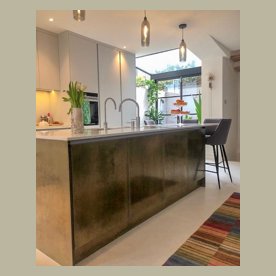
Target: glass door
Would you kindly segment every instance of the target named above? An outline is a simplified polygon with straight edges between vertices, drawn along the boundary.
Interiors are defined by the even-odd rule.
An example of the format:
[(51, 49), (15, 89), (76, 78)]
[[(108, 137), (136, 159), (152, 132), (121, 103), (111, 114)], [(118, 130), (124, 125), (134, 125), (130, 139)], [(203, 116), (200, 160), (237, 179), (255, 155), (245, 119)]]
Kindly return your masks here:
[(165, 117), (162, 123), (165, 124), (172, 124), (176, 123), (177, 117), (171, 115), (171, 110), (178, 108), (172, 103), (176, 103), (176, 99), (180, 99), (181, 97), (181, 80), (182, 79), (179, 78), (175, 79), (168, 80), (162, 81), (157, 82), (163, 85), (164, 89), (159, 92), (158, 107), (158, 111), (162, 112), (165, 116)]
[[(157, 106), (158, 104), (158, 111), (162, 112), (165, 116), (165, 117), (162, 123), (165, 124), (173, 124), (178, 123), (182, 121), (182, 119), (197, 119), (197, 115), (196, 115), (194, 99), (198, 100), (198, 99), (201, 94), (201, 76), (186, 77), (182, 77), (168, 80), (157, 81), (165, 88), (159, 91), (159, 96)], [(175, 110), (179, 109), (182, 111), (188, 111), (190, 114), (178, 116), (171, 114), (171, 110)], [(180, 107), (174, 105), (177, 99), (184, 100), (188, 104), (186, 106)]]

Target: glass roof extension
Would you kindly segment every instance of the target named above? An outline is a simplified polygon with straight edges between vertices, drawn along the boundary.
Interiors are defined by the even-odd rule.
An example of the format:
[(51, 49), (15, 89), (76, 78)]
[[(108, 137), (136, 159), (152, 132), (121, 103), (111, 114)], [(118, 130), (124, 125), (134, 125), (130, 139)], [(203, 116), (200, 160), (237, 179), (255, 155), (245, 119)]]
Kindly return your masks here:
[(143, 70), (150, 74), (164, 73), (184, 69), (196, 67), (201, 67), (201, 60), (188, 49), (187, 50), (187, 58), (186, 62), (179, 62), (179, 49), (171, 50), (159, 53), (149, 55), (136, 58), (136, 67)]

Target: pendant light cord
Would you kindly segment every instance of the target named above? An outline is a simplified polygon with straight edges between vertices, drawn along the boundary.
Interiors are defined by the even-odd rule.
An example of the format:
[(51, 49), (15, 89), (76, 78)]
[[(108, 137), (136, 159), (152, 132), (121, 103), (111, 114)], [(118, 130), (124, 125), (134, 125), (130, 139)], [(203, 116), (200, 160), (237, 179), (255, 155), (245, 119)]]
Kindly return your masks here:
[(146, 17), (146, 10), (144, 10), (144, 17)]

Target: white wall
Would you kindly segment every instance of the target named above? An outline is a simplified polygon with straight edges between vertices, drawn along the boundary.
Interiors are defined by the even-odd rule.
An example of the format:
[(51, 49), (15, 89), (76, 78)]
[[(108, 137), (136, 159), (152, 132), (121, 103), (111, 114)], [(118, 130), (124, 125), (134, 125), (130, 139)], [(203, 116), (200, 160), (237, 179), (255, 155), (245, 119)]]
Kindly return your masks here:
[[(136, 101), (138, 102), (140, 109), (140, 120), (141, 124), (144, 124), (144, 120), (148, 120), (149, 118), (144, 115), (148, 108), (147, 94), (147, 90), (144, 88), (140, 87), (136, 87)], [(142, 72), (140, 70), (136, 70), (136, 77), (143, 77), (147, 79), (151, 79), (149, 75)]]
[[(202, 60), (202, 116), (203, 120), (207, 118), (222, 118), (223, 113), (222, 106), (222, 93), (223, 89), (222, 84), (223, 71), (222, 70), (223, 66), (221, 57), (213, 57), (215, 58), (210, 58)], [(208, 78), (209, 74), (214, 74), (214, 79), (212, 83), (212, 89), (209, 88), (209, 83)]]
[[(202, 118), (202, 122), (207, 118), (222, 118), (223, 114), (222, 113), (222, 57), (216, 57), (210, 58), (210, 57), (202, 60)], [(206, 146), (206, 158), (209, 160), (213, 160), (213, 151), (211, 146)], [(209, 83), (208, 78), (209, 74), (213, 74), (214, 78), (212, 82), (212, 89), (209, 88)]]
[(136, 101), (138, 102), (140, 109), (140, 118), (141, 124), (144, 124), (144, 120), (148, 120), (148, 118), (144, 115), (148, 105), (147, 98), (147, 90), (144, 88), (140, 87), (136, 87)]
[(36, 122), (39, 122), (40, 120), (40, 116), (48, 115), (47, 114), (48, 112), (52, 112), (50, 110), (50, 101), (49, 92), (43, 92), (37, 91), (36, 94)]
[[(202, 60), (202, 114), (203, 120), (206, 118), (231, 118), (232, 122), (226, 146), (227, 155), (229, 160), (236, 161), (240, 161), (239, 151), (240, 146), (239, 141), (239, 130), (240, 126), (239, 121), (239, 72), (234, 71), (232, 62), (228, 58), (221, 56), (218, 57), (210, 57)], [(213, 159), (212, 147), (206, 147), (206, 159)], [(211, 90), (209, 87), (208, 77), (211, 72), (214, 76), (214, 79), (212, 83), (213, 87)]]
[(239, 130), (240, 126), (239, 121), (239, 73), (233, 69), (233, 64), (228, 58), (224, 57), (223, 60), (223, 118), (231, 118), (232, 120), (226, 146), (227, 156), (229, 160), (240, 161), (239, 150)]
[(63, 97), (68, 95), (64, 92), (57, 92), (53, 91), (51, 92), (37, 91), (36, 94), (36, 122), (40, 122), (40, 116), (46, 115), (49, 111), (54, 120), (62, 122), (67, 125), (70, 125), (70, 120), (71, 116), (67, 114), (68, 110), (69, 112), (70, 104), (63, 101), (62, 98)]

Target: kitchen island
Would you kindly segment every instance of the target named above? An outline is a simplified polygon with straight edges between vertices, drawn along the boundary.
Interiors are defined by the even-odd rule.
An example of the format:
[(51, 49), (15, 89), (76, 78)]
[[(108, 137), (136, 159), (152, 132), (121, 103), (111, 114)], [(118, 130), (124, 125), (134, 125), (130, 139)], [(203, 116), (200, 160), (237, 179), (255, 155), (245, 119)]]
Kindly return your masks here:
[(204, 163), (205, 159), (204, 135), (202, 127), (198, 125), (150, 126), (138, 129), (125, 128), (101, 129), (86, 129), (82, 135), (72, 135), (70, 130), (40, 131), (36, 133), (37, 152), (36, 161), (36, 198), (37, 248), (62, 265), (74, 265), (109, 242), (197, 188), (205, 183)]

